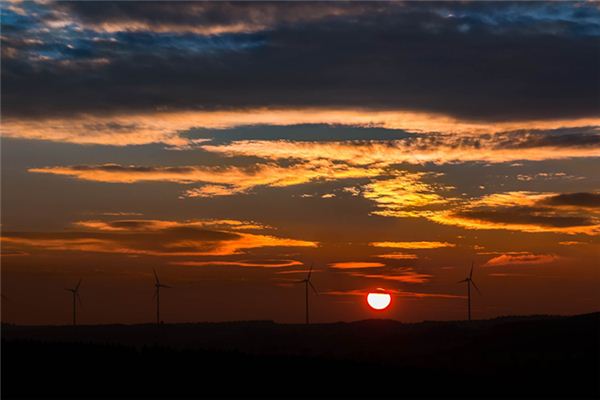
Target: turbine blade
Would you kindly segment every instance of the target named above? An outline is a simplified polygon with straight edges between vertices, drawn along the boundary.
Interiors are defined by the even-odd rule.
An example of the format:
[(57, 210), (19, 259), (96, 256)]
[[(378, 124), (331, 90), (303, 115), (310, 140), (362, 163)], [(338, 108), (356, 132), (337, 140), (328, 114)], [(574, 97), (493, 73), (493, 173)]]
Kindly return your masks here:
[(319, 295), (319, 294), (315, 287), (313, 286), (312, 282), (308, 281), (309, 286), (310, 286), (315, 293), (315, 294)]
[(471, 279), (473, 274), (473, 266), (474, 268), (473, 261), (471, 267), (471, 268), (469, 276), (469, 279)]
[(81, 298), (78, 292), (76, 295), (78, 302), (80, 306), (83, 306)]
[(480, 290), (477, 286), (473, 280), (470, 281), (471, 283), (480, 295), (482, 295), (481, 291)]
[(157, 297), (158, 288), (156, 288), (153, 295), (153, 299), (156, 299)]
[(307, 278), (307, 280), (310, 280), (312, 273), (314, 263), (311, 263), (311, 266), (310, 266)]
[(468, 277), (467, 279), (464, 279), (457, 282), (458, 283), (463, 283), (469, 281)]
[(166, 285), (162, 284), (158, 285), (163, 288), (171, 288), (173, 287)]
[(160, 284), (160, 282), (156, 271), (153, 267), (153, 271), (155, 278), (155, 280), (157, 284)]
[(75, 288), (75, 291), (78, 291), (79, 287), (80, 287), (81, 283), (82, 280), (80, 278)]

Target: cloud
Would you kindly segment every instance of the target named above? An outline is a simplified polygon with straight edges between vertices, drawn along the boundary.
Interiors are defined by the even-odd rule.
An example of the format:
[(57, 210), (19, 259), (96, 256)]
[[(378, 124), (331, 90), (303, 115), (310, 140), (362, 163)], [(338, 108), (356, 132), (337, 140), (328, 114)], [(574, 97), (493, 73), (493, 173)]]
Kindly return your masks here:
[(228, 33), (248, 33), (274, 28), (279, 25), (287, 25), (319, 20), (324, 18), (356, 15), (368, 10), (375, 11), (382, 7), (375, 4), (364, 4), (332, 3), (327, 4), (301, 3), (280, 4), (267, 2), (262, 3), (208, 2), (180, 2), (176, 4), (165, 2), (125, 3), (119, 2), (92, 2), (82, 5), (75, 3), (60, 3), (56, 6), (64, 15), (74, 19), (73, 23), (81, 24), (85, 29), (91, 29), (103, 32), (139, 31), (162, 32), (193, 33), (204, 35), (216, 35)]
[[(58, 115), (23, 118), (3, 116), (2, 132), (4, 137), (84, 144), (119, 146), (161, 143), (180, 148), (195, 147), (209, 140), (205, 138), (191, 138), (184, 133), (197, 128), (220, 130), (260, 125), (284, 127), (315, 124), (352, 127), (378, 128), (415, 133), (437, 133), (423, 138), (396, 141), (332, 142), (327, 144), (279, 141), (278, 148), (272, 148), (273, 141), (242, 140), (225, 147), (206, 144), (203, 150), (233, 155), (249, 155), (267, 158), (304, 158), (312, 156), (350, 161), (355, 160), (364, 164), (385, 161), (388, 155), (410, 160), (415, 163), (483, 160), (493, 162), (502, 162), (523, 159), (563, 158), (584, 156), (598, 147), (600, 140), (594, 128), (600, 125), (600, 119), (592, 117), (567, 119), (504, 121), (486, 122), (455, 118), (439, 113), (405, 110), (367, 110), (359, 108), (326, 108), (313, 106), (299, 108), (250, 108), (219, 110), (155, 110), (151, 112), (121, 112), (62, 116)], [(493, 153), (473, 153), (472, 148), (498, 150)], [(558, 149), (571, 149), (569, 154), (561, 155)], [(545, 148), (544, 154), (535, 153), (534, 148)], [(563, 132), (551, 132), (559, 128), (576, 130)], [(553, 135), (535, 134), (546, 130)], [(466, 135), (482, 137), (462, 137)]]
[(433, 221), (444, 224), (456, 225), (469, 229), (499, 229), (529, 232), (549, 232), (575, 234), (597, 235), (600, 230), (600, 215), (595, 210), (596, 193), (563, 194), (551, 193), (517, 192), (507, 192), (488, 195), (481, 198), (468, 201), (463, 205), (449, 211), (437, 213), (429, 217)]
[(412, 241), (408, 242), (373, 242), (369, 243), (370, 246), (377, 247), (391, 248), (414, 249), (432, 249), (450, 247), (455, 247), (455, 244), (450, 243), (446, 242), (428, 241)]
[(3, 20), (3, 52), (2, 74), (4, 116), (25, 119), (60, 115), (150, 112), (157, 110), (283, 108), (323, 107), (354, 108), (420, 110), (473, 120), (567, 119), (597, 115), (596, 79), (600, 63), (597, 57), (598, 9), (590, 4), (509, 3), (482, 6), (476, 3), (431, 3), (415, 5), (408, 3), (319, 3), (282, 5), (267, 3), (111, 3), (92, 4), (31, 2), (20, 7), (26, 11), (22, 17)]
[(545, 181), (557, 179), (572, 180), (578, 180), (585, 179), (584, 177), (580, 176), (569, 175), (563, 172), (540, 172), (542, 173), (530, 174), (519, 174), (516, 176), (517, 180), (522, 181), (528, 182), (536, 180), (543, 180)]
[(561, 259), (558, 256), (553, 254), (541, 254), (524, 253), (520, 254), (502, 254), (487, 261), (483, 266), (490, 267), (518, 265), (535, 265), (552, 263)]
[(211, 261), (174, 261), (169, 264), (175, 265), (195, 267), (215, 266), (222, 267), (259, 268), (278, 268), (299, 266), (304, 265), (302, 262), (294, 260), (266, 260), (261, 262), (253, 261), (232, 261), (215, 260)]
[(558, 206), (562, 207), (567, 206), (579, 208), (585, 208), (600, 209), (600, 193), (579, 192), (581, 193), (571, 193), (559, 194), (547, 197), (542, 203), (552, 206)]
[(452, 188), (441, 185), (429, 184), (424, 182), (424, 178), (432, 174), (422, 173), (412, 173), (404, 172), (402, 173), (396, 173), (396, 176), (388, 179), (381, 179), (375, 180), (363, 187), (362, 194), (364, 198), (374, 201), (378, 207), (377, 211), (372, 212), (372, 214), (391, 217), (415, 217), (426, 216), (430, 214), (432, 207), (443, 206), (453, 200), (445, 197), (437, 193), (450, 190)]
[(167, 257), (176, 257), (227, 256), (247, 253), (253, 249), (271, 247), (318, 247), (317, 242), (286, 238), (263, 234), (239, 232), (244, 229), (263, 229), (259, 226), (245, 225), (232, 220), (200, 222), (196, 221), (122, 220), (109, 222), (95, 221), (82, 221), (75, 223), (75, 226), (87, 229), (68, 232), (3, 232), (2, 243), (12, 249), (52, 251), (75, 251)]
[(271, 227), (252, 221), (243, 221), (227, 219), (190, 220), (184, 221), (159, 220), (141, 219), (130, 219), (128, 220), (96, 220), (76, 221), (74, 225), (80, 227), (103, 231), (122, 231), (126, 232), (139, 231), (161, 231), (183, 229), (215, 229), (238, 230), (261, 230), (270, 228)]
[(184, 198), (207, 198), (219, 196), (226, 196), (244, 193), (246, 191), (243, 189), (239, 189), (238, 187), (223, 185), (215, 185), (209, 184), (203, 186), (199, 188), (189, 189), (184, 191), (181, 197)]
[(425, 274), (408, 273), (400, 275), (371, 274), (365, 274), (353, 273), (352, 276), (357, 277), (370, 279), (374, 279), (407, 283), (424, 283), (428, 281), (431, 275)]
[(153, 167), (111, 164), (34, 168), (28, 170), (28, 172), (67, 176), (83, 180), (110, 183), (130, 183), (160, 181), (181, 183), (182, 184), (205, 183), (209, 186), (187, 190), (183, 193), (183, 197), (205, 197), (245, 193), (259, 186), (283, 187), (301, 184), (313, 181), (324, 181), (341, 179), (371, 177), (379, 175), (383, 170), (376, 168), (360, 168), (323, 160), (284, 166), (273, 164), (256, 164), (246, 168), (232, 166), (216, 167), (185, 166), (177, 167)]
[(399, 252), (395, 252), (393, 253), (380, 254), (375, 257), (377, 257), (386, 259), (399, 260), (414, 260), (419, 258), (416, 254), (412, 254)]
[(353, 269), (374, 268), (385, 267), (385, 264), (377, 262), (337, 262), (328, 265), (332, 268), (339, 269)]
[[(583, 128), (567, 133), (560, 133), (552, 131), (539, 131), (534, 133), (519, 131), (479, 135), (461, 133), (457, 134), (424, 134), (400, 140), (342, 141), (315, 142), (280, 140), (247, 140), (218, 145), (210, 144), (200, 145), (203, 150), (229, 156), (249, 156), (272, 160), (326, 160), (344, 162), (353, 165), (390, 165), (403, 163), (416, 164), (434, 163), (438, 164), (476, 162), (501, 163), (523, 160), (535, 161), (584, 157), (600, 157), (600, 136), (595, 128)], [(569, 137), (561, 145), (554, 140), (541, 140), (558, 135)]]

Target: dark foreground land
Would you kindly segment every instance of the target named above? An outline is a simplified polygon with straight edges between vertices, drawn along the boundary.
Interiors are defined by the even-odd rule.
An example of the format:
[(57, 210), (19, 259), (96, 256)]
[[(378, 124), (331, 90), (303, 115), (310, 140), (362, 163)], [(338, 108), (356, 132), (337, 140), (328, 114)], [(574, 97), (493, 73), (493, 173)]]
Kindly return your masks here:
[(27, 397), (118, 397), (285, 397), (383, 397), (404, 398), (427, 397), (580, 397), (599, 398), (600, 313), (569, 317), (538, 317), (504, 318), (470, 323), (458, 322), (429, 322), (410, 324), (381, 320), (315, 325), (281, 325), (269, 322), (242, 322), (209, 324), (138, 325), (27, 327), (6, 325), (2, 327), (2, 398)]

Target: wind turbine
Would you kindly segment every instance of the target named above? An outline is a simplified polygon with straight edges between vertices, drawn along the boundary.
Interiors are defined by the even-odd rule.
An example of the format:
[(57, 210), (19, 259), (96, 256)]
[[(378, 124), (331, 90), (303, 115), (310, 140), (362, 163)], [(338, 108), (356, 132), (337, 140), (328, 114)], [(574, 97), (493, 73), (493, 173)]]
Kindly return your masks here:
[(468, 277), (456, 283), (462, 283), (466, 282), (467, 284), (468, 298), (468, 320), (471, 321), (471, 284), (476, 289), (479, 294), (481, 294), (480, 290), (479, 289), (475, 283), (472, 278), (473, 272), (473, 263), (472, 263), (470, 272)]
[(313, 265), (311, 264), (310, 268), (307, 275), (305, 279), (299, 281), (296, 283), (304, 283), (305, 285), (305, 300), (306, 320), (306, 324), (309, 324), (309, 286), (318, 296), (318, 293), (316, 289), (313, 285), (310, 279), (311, 279), (312, 269), (313, 269)]
[(81, 278), (74, 288), (65, 288), (66, 291), (70, 291), (72, 293), (73, 299), (73, 326), (77, 325), (76, 324), (76, 309), (77, 303), (78, 301), (81, 306), (82, 304), (81, 299), (79, 294), (79, 290), (81, 283)]
[(156, 300), (156, 321), (157, 325), (160, 325), (160, 288), (171, 288), (170, 286), (162, 284), (161, 283), (155, 269), (153, 269), (154, 274), (155, 278), (155, 292), (154, 296)]

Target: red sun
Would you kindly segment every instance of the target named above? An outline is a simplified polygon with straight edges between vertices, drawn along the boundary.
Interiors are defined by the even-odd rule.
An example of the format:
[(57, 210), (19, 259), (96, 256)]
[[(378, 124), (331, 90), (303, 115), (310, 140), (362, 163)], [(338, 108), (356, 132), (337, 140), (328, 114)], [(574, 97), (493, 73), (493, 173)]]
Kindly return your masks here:
[(367, 302), (372, 309), (379, 310), (384, 310), (390, 305), (391, 301), (391, 296), (389, 293), (381, 292), (372, 292), (367, 294)]

